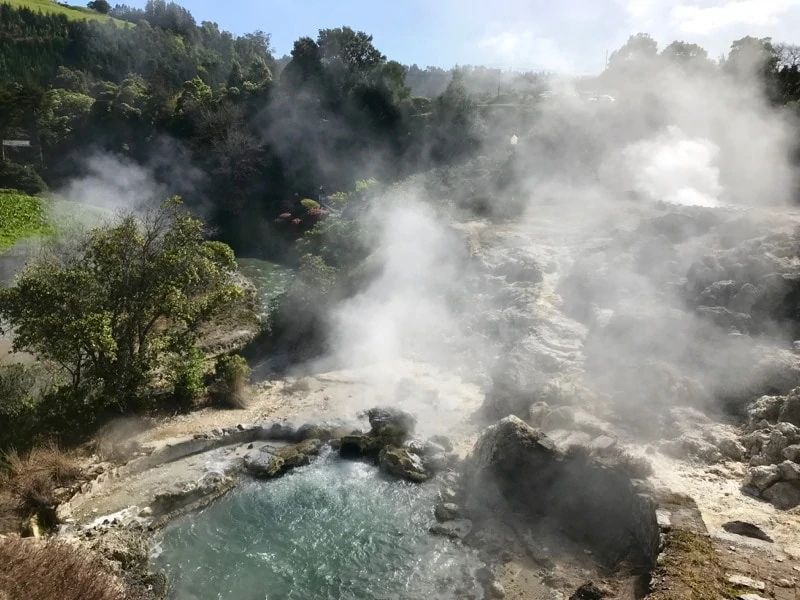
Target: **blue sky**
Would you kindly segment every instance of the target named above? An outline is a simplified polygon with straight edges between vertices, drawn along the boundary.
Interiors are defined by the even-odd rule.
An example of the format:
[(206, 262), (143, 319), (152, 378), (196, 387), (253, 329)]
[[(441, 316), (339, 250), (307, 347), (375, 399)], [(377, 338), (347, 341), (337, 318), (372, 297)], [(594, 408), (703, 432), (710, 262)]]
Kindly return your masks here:
[[(800, 0), (401, 0), (392, 2), (376, 0), (176, 0), (192, 12), (196, 19), (215, 21), (223, 28), (239, 34), (259, 29), (270, 33), (277, 56), (289, 52), (295, 39), (304, 35), (314, 37), (320, 28), (348, 25), (372, 34), (376, 46), (390, 58), (404, 63), (448, 67), (458, 64), (481, 64), (519, 69), (542, 69), (581, 74), (595, 73), (603, 68), (606, 53), (620, 46), (630, 34), (642, 31), (650, 33), (663, 45), (677, 39), (702, 44), (715, 59), (728, 48), (731, 41), (747, 35), (770, 36), (780, 41), (800, 41), (800, 15)], [(145, 0), (134, 0), (133, 5), (143, 6)]]

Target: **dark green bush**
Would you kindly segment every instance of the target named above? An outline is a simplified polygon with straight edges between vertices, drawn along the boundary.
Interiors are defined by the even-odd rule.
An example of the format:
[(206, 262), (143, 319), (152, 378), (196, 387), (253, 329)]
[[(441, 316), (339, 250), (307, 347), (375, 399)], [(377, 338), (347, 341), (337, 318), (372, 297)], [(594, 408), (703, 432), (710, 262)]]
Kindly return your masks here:
[(218, 358), (215, 366), (214, 381), (210, 389), (211, 399), (216, 406), (237, 409), (246, 408), (248, 401), (248, 392), (247, 385), (251, 371), (245, 359), (239, 355), (229, 355)]
[(45, 192), (49, 189), (46, 184), (33, 167), (18, 164), (7, 160), (5, 161), (0, 161), (0, 188), (5, 188), (18, 190), (33, 195)]

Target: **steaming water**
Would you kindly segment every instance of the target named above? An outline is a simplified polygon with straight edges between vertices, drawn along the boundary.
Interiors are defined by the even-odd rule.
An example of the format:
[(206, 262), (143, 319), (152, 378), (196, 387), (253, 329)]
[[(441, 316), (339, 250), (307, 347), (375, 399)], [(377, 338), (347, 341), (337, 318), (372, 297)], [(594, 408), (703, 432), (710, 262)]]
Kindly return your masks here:
[(475, 588), (474, 571), (480, 566), (472, 551), (428, 533), (438, 486), (420, 486), (384, 478), (373, 466), (340, 460), (329, 456), (272, 482), (248, 480), (201, 513), (175, 520), (160, 536), (157, 563), (171, 575), (174, 599), (218, 599), (263, 600), (464, 598), (466, 590), (455, 591), (467, 581), (471, 592)]

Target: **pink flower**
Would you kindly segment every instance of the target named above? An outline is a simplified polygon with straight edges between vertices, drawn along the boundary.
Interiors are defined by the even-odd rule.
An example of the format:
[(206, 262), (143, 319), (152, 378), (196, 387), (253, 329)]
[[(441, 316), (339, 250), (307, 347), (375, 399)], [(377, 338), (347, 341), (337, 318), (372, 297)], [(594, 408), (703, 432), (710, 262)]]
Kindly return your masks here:
[(279, 216), (279, 218), (284, 219), (288, 219), (292, 217), (291, 213), (285, 212), (286, 213), (281, 213)]
[(296, 218), (292, 220), (292, 222), (294, 225), (298, 225), (302, 222), (301, 219), (297, 218)]
[(323, 211), (320, 209), (316, 208), (312, 208), (307, 211), (309, 216), (317, 217), (322, 215)]

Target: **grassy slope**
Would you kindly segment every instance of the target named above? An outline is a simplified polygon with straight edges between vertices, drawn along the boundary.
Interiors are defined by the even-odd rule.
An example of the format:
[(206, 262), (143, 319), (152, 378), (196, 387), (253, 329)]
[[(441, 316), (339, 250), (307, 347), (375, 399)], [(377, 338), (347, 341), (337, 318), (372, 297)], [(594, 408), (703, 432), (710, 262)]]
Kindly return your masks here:
[(122, 26), (130, 26), (127, 22), (103, 15), (85, 7), (77, 6), (64, 7), (51, 0), (1, 0), (2, 3), (9, 4), (15, 8), (27, 8), (37, 12), (63, 14), (72, 20), (84, 20), (88, 19), (102, 21), (113, 21)]
[(31, 196), (15, 190), (0, 189), (0, 254), (4, 253), (17, 242), (26, 238), (48, 236), (58, 232), (65, 233), (102, 225), (114, 217), (114, 213), (105, 209), (56, 198), (43, 198)]
[(47, 207), (43, 199), (12, 190), (0, 190), (0, 253), (14, 245), (18, 240), (29, 237), (45, 235), (51, 233), (53, 229), (49, 221)]

